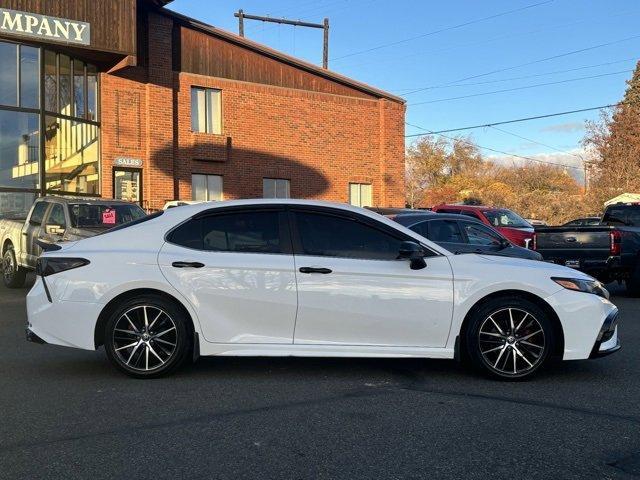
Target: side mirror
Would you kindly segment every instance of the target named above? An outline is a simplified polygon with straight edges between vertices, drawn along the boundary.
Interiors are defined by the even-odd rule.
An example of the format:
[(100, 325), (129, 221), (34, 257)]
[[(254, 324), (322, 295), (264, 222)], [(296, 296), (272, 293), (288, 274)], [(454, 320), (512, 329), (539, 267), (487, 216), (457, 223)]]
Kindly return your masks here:
[(511, 246), (511, 242), (508, 240), (503, 238), (503, 239), (500, 240), (500, 248), (503, 249), (507, 248)]
[(425, 253), (423, 249), (418, 243), (411, 241), (403, 241), (400, 245), (399, 254), (399, 258), (406, 259), (410, 260), (410, 268), (413, 270), (417, 270), (422, 269), (426, 267), (426, 262), (424, 258)]

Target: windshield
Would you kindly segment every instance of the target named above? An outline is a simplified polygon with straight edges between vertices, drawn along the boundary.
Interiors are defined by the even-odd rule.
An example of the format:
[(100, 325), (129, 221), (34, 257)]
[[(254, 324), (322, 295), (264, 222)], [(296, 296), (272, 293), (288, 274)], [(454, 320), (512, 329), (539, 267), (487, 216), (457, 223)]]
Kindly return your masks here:
[(525, 220), (510, 210), (504, 209), (497, 209), (493, 210), (488, 210), (482, 211), (491, 224), (495, 227), (529, 228), (533, 227)]
[(69, 212), (72, 226), (75, 228), (91, 228), (108, 229), (142, 218), (147, 214), (137, 205), (133, 204), (116, 204), (112, 205), (106, 204), (79, 204), (69, 204)]

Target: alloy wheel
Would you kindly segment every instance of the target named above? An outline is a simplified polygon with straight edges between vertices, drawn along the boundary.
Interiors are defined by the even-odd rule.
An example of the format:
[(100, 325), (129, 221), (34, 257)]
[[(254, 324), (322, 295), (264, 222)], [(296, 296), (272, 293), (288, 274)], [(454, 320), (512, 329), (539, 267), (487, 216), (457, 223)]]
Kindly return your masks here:
[(546, 343), (544, 331), (542, 326), (535, 316), (525, 310), (518, 308), (503, 308), (488, 315), (482, 323), (479, 330), (479, 343), (480, 351), (484, 360), (490, 368), (501, 375), (506, 376), (518, 377), (537, 367), (543, 361)]
[(139, 305), (128, 310), (119, 317), (115, 324), (112, 336), (113, 350), (123, 366), (137, 371), (148, 372), (161, 368), (169, 362), (176, 352), (178, 341), (178, 334), (175, 322), (167, 312), (157, 306), (149, 305)]

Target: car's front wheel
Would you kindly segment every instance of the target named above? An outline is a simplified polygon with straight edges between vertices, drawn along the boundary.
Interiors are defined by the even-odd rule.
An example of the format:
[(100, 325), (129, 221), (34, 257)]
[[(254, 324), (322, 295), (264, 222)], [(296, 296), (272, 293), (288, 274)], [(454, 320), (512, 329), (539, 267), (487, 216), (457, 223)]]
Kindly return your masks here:
[(538, 305), (523, 298), (515, 297), (505, 297), (491, 300), (480, 306), (472, 315), (466, 334), (466, 342), (468, 354), (474, 365), (492, 377), (508, 380), (518, 380), (530, 377), (543, 365), (553, 350), (555, 341), (554, 331), (551, 319)]
[(120, 370), (131, 376), (139, 378), (152, 378), (166, 375), (184, 363), (191, 350), (191, 341), (185, 313), (173, 302), (161, 296), (145, 295), (125, 302), (111, 314), (105, 325), (104, 342), (106, 353), (111, 362)]
[(24, 286), (26, 278), (26, 271), (18, 265), (13, 247), (8, 247), (3, 257), (2, 265), (3, 281), (4, 285), (9, 288), (20, 288)]

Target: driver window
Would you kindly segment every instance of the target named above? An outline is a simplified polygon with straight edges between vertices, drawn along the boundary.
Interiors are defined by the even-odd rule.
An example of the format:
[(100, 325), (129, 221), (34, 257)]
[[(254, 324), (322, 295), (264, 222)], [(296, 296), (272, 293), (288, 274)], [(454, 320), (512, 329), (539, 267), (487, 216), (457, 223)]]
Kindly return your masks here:
[(343, 258), (383, 260), (394, 260), (398, 258), (401, 240), (373, 227), (348, 218), (321, 213), (300, 211), (295, 213), (295, 217), (302, 247), (302, 254), (313, 256), (323, 256)]
[[(54, 204), (51, 209), (46, 224), (47, 229), (54, 228), (62, 231), (66, 229), (66, 221), (62, 205), (58, 204)], [(59, 232), (47, 232), (50, 233), (61, 233)]]
[(428, 232), (428, 238), (434, 242), (453, 243), (464, 243), (463, 237), (457, 222), (452, 220), (436, 220), (430, 222)]
[(478, 245), (495, 246), (499, 246), (501, 243), (499, 237), (491, 232), (489, 230), (474, 224), (469, 223), (464, 225), (464, 229), (467, 236), (470, 244)]

